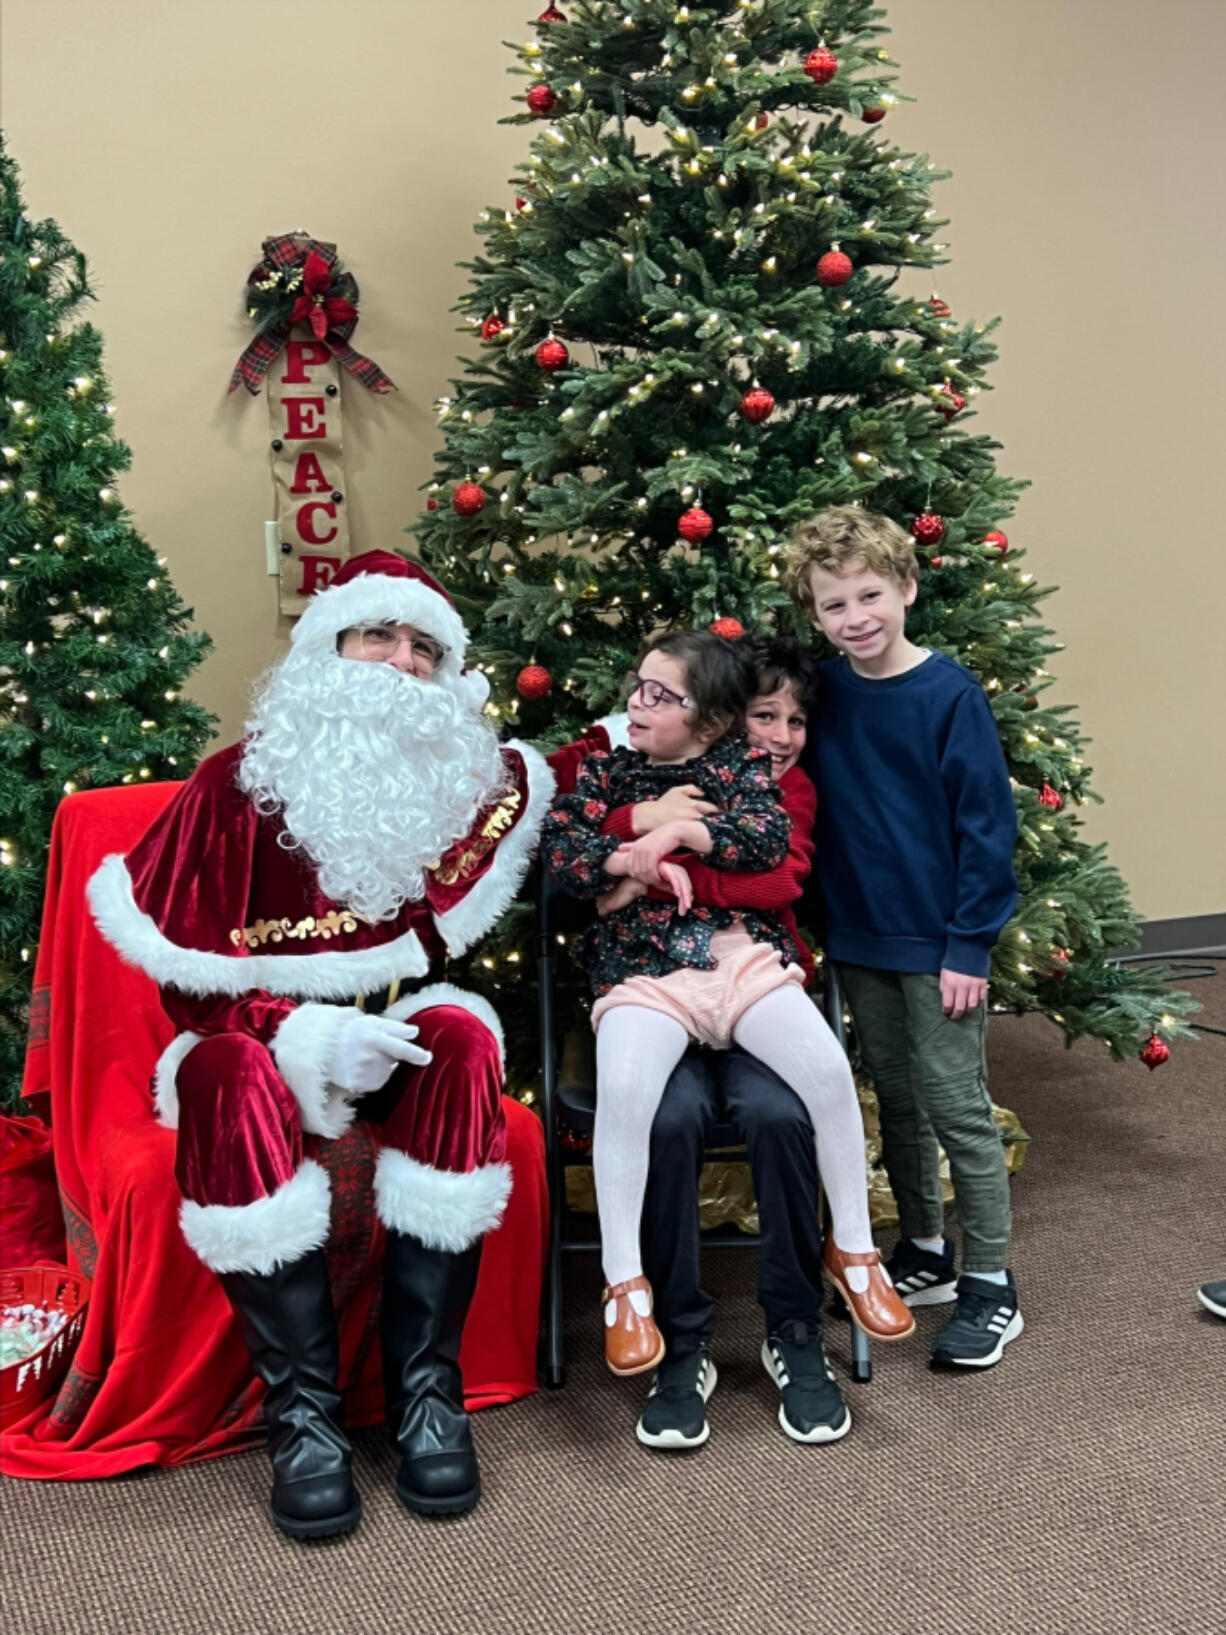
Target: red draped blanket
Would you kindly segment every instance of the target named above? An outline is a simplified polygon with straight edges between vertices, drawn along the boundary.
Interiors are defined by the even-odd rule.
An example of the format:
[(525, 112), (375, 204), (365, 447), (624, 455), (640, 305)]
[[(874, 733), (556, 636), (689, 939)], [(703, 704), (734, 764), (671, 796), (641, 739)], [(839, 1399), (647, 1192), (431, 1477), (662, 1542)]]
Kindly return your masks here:
[[(85, 883), (106, 853), (128, 851), (178, 787), (166, 783), (82, 793), (62, 802), (54, 828), (24, 1091), (37, 1110), (51, 1113), (57, 1174), (68, 1234), (70, 1264), (94, 1280), (86, 1328), (70, 1372), (58, 1394), (0, 1437), (0, 1468), (8, 1476), (69, 1480), (111, 1476), (148, 1464), (172, 1466), (246, 1447), (261, 1436), (258, 1420), (261, 1393), (218, 1280), (189, 1252), (178, 1227), (179, 1196), (173, 1174), (174, 1134), (156, 1123), (149, 1084), (154, 1064), (173, 1032), (150, 978), (126, 965), (98, 933), (86, 908)], [(512, 1401), (535, 1390), (539, 1298), (548, 1222), (548, 1200), (541, 1127), (532, 1111), (507, 1098), (508, 1153), (515, 1183), (502, 1227), (488, 1236), (460, 1357), (469, 1408)], [(358, 1121), (342, 1139), (313, 1151), (332, 1177), (332, 1230), (327, 1255), (338, 1315), (348, 1423), (359, 1427), (382, 1419), (382, 1395), (374, 1303), (383, 1236), (371, 1200), (375, 1150), (370, 1128)]]

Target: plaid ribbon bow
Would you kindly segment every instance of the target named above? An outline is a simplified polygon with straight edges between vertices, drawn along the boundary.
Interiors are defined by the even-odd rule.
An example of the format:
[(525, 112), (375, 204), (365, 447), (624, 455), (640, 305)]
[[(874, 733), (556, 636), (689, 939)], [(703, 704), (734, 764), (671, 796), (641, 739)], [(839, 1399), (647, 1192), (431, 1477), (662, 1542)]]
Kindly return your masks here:
[(246, 283), (249, 290), (291, 270), (302, 269), (300, 292), (289, 309), (266, 318), (236, 364), (230, 381), (229, 392), (242, 385), (253, 395), (259, 394), (265, 374), (284, 348), (295, 322), (309, 322), (314, 335), (328, 345), (336, 359), (370, 390), (379, 394), (395, 388), (393, 383), (377, 364), (348, 344), (358, 320), (359, 289), (351, 272), (337, 269), (337, 246), (289, 234), (267, 238), (262, 244), (263, 260), (251, 270)]

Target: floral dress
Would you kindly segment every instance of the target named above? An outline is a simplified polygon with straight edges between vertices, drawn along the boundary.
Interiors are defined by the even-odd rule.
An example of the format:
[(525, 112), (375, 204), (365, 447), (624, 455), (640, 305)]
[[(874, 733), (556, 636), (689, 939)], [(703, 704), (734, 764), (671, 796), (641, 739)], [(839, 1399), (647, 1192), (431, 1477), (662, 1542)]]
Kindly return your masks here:
[[(622, 841), (600, 830), (609, 813), (620, 807), (658, 798), (673, 786), (694, 785), (720, 810), (703, 820), (714, 844), (703, 860), (711, 868), (759, 873), (777, 868), (788, 855), (791, 824), (772, 776), (768, 752), (751, 749), (743, 734), (723, 741), (701, 756), (678, 764), (649, 765), (643, 753), (622, 747), (589, 755), (580, 768), (573, 793), (557, 798), (542, 831), (541, 854), (561, 889), (572, 896), (596, 898), (617, 884), (603, 867)], [(595, 923), (586, 932), (580, 953), (597, 997), (633, 975), (663, 976), (684, 966), (712, 970), (711, 933), (741, 924), (754, 941), (771, 944), (790, 962), (795, 946), (780, 916), (771, 912), (726, 909), (696, 904), (682, 916), (674, 899), (659, 901), (645, 895)]]

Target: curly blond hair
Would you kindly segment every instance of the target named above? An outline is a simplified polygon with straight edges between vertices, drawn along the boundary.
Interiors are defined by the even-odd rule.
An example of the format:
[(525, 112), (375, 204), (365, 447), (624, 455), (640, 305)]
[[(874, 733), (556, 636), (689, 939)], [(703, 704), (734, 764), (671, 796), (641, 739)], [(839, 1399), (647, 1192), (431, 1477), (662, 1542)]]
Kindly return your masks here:
[(799, 524), (786, 548), (784, 580), (791, 597), (812, 618), (816, 611), (810, 571), (816, 567), (838, 575), (867, 569), (905, 589), (918, 575), (913, 539), (894, 520), (848, 504), (827, 509)]

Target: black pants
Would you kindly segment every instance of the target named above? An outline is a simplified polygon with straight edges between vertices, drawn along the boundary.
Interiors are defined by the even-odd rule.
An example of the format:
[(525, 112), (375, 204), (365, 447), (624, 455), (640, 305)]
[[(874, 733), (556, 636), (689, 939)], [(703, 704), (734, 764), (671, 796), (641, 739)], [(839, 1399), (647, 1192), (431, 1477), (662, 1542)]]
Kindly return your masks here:
[(708, 1051), (691, 1046), (671, 1076), (652, 1128), (650, 1170), (642, 1224), (643, 1267), (653, 1287), (655, 1316), (670, 1347), (691, 1345), (710, 1335), (713, 1301), (701, 1287), (698, 1178), (708, 1133), (718, 1119), (732, 1119), (746, 1142), (760, 1220), (759, 1298), (769, 1325), (786, 1319), (816, 1319), (821, 1303), (821, 1238), (818, 1219), (818, 1179), (813, 1128), (804, 1106), (792, 1090), (765, 1065), (740, 1050)]

